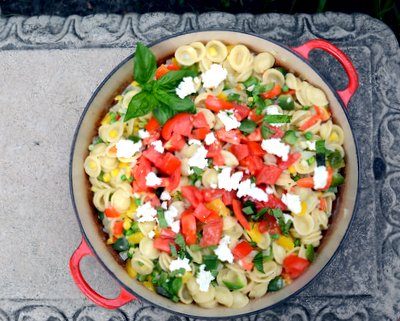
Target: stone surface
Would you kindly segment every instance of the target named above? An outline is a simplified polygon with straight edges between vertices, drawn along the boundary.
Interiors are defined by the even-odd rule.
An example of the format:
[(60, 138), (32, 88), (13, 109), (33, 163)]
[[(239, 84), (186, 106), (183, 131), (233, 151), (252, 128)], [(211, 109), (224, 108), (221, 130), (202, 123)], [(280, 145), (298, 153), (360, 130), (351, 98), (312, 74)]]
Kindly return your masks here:
[[(0, 261), (0, 320), (153, 320), (183, 319), (141, 302), (131, 303), (118, 310), (109, 311), (93, 306), (77, 289), (69, 274), (68, 261), (81, 236), (71, 205), (68, 186), (68, 168), (70, 144), (77, 121), (92, 92), (110, 70), (132, 51), (133, 44), (138, 40), (148, 43), (169, 35), (187, 30), (210, 28), (231, 28), (253, 32), (295, 46), (315, 37), (324, 38), (338, 45), (354, 62), (360, 77), (360, 88), (348, 107), (360, 149), (362, 178), (360, 205), (346, 243), (323, 274), (300, 294), (269, 311), (240, 319), (247, 320), (395, 320), (400, 317), (400, 209), (398, 204), (400, 165), (400, 87), (397, 82), (400, 76), (400, 54), (396, 38), (385, 25), (367, 16), (334, 14), (288, 16), (275, 14), (254, 16), (245, 14), (235, 16), (221, 13), (179, 15), (157, 14), (99, 15), (84, 17), (24, 17), (0, 18), (0, 123), (5, 139), (1, 144), (0, 171), (2, 223)], [(330, 56), (317, 52), (311, 54), (311, 61), (335, 88), (344, 89), (347, 79), (339, 64)], [(83, 262), (83, 272), (95, 289), (108, 296), (116, 295), (118, 287), (96, 261), (90, 259)]]

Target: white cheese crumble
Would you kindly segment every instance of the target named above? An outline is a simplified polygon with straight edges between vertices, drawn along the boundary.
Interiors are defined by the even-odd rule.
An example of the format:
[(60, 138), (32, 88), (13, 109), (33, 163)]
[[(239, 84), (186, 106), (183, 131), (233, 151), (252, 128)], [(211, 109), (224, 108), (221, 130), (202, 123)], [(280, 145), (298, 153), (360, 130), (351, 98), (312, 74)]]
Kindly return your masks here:
[(276, 138), (273, 138), (269, 139), (265, 139), (263, 140), (261, 145), (262, 149), (269, 153), (277, 156), (282, 158), (283, 162), (288, 160), (288, 155), (290, 151), (290, 146), (284, 143), (282, 143), (280, 139)]
[(148, 238), (153, 239), (155, 235), (155, 233), (153, 230), (151, 231), (147, 234)]
[(157, 152), (162, 153), (164, 153), (164, 148), (161, 140), (158, 140), (151, 143), (151, 145), (155, 147), (154, 148)]
[(243, 177), (243, 172), (240, 171), (236, 172), (231, 176), (231, 169), (230, 167), (226, 167), (222, 169), (221, 173), (219, 173), (217, 177), (218, 181), (218, 188), (223, 189), (227, 191), (238, 190), (240, 181)]
[(293, 217), (291, 215), (284, 213), (283, 212), (283, 217), (285, 224), (289, 221), (293, 221)]
[(200, 264), (200, 269), (197, 275), (196, 280), (196, 281), (199, 286), (200, 291), (205, 292), (207, 292), (209, 288), (211, 281), (215, 280), (210, 271), (205, 271), (205, 266), (203, 263), (201, 266)]
[(211, 188), (216, 189), (218, 187), (217, 184), (213, 183), (211, 183), (210, 186)]
[(214, 252), (218, 257), (219, 260), (224, 261), (231, 263), (233, 263), (233, 259), (234, 259), (233, 255), (229, 247), (227, 246), (230, 244), (231, 240), (229, 236), (227, 235), (220, 240), (218, 247), (214, 250)]
[(205, 137), (205, 141), (204, 139), (206, 145), (210, 145), (214, 143), (216, 140), (216, 138), (213, 132), (208, 133)]
[(244, 196), (249, 196), (258, 201), (262, 201), (267, 202), (268, 200), (268, 194), (262, 190), (263, 189), (256, 187), (257, 186), (253, 183), (252, 183), (250, 179), (246, 179), (246, 180), (240, 183), (238, 189), (237, 193), (237, 197), (240, 198)]
[(176, 89), (176, 93), (179, 98), (183, 99), (187, 96), (193, 93), (196, 93), (196, 89), (194, 79), (191, 77), (184, 77)]
[(217, 115), (217, 116), (221, 121), (224, 125), (226, 131), (228, 131), (239, 127), (241, 124), (236, 118), (232, 112), (224, 111), (220, 111)]
[(184, 271), (192, 271), (191, 267), (189, 263), (190, 263), (188, 258), (182, 258), (184, 259), (178, 258), (176, 259), (171, 261), (169, 268), (171, 272), (177, 270), (178, 270), (182, 268), (186, 270)]
[(196, 145), (201, 146), (202, 144), (199, 140), (195, 139), (189, 139), (188, 142), (189, 145)]
[(221, 82), (225, 80), (228, 74), (228, 71), (218, 64), (212, 64), (208, 70), (203, 73), (202, 72), (201, 78), (203, 85), (204, 88), (216, 88)]
[(208, 162), (206, 157), (208, 152), (202, 144), (188, 161), (188, 165), (191, 167), (197, 167), (201, 169), (203, 169), (207, 167), (208, 166)]
[(281, 199), (283, 203), (287, 206), (290, 211), (296, 214), (299, 214), (301, 211), (302, 210), (301, 203), (299, 195), (298, 195), (287, 193), (288, 194), (283, 194)]
[(168, 225), (169, 226), (170, 226), (173, 232), (178, 233), (179, 233), (180, 229), (180, 220), (175, 220), (178, 216), (178, 211), (176, 207), (174, 206), (170, 206), (169, 209), (164, 212), (165, 219)]
[(138, 222), (150, 222), (155, 221), (157, 216), (157, 212), (156, 209), (153, 208), (150, 202), (146, 202), (145, 204), (141, 205), (137, 208), (136, 215), (138, 219)]
[(309, 150), (314, 151), (316, 150), (316, 141), (311, 141), (313, 142), (307, 141), (306, 142), (307, 146)]
[(266, 193), (269, 194), (273, 194), (274, 192), (273, 188), (269, 186), (267, 186), (266, 189)]
[(161, 203), (161, 207), (166, 210), (167, 208), (168, 210), (168, 203), (165, 201)]
[(160, 196), (160, 200), (165, 201), (171, 200), (171, 196), (169, 192), (167, 191), (163, 191)]
[(319, 166), (314, 169), (314, 174), (313, 178), (314, 184), (314, 189), (320, 189), (325, 187), (327, 183), (328, 179), (328, 172), (325, 166)]
[(139, 141), (135, 143), (131, 140), (119, 140), (116, 145), (117, 153), (117, 157), (128, 158), (132, 157), (135, 153), (139, 152), (141, 147), (142, 147), (142, 143), (143, 142)]
[(153, 187), (160, 185), (162, 183), (162, 179), (157, 176), (154, 172), (150, 172), (146, 175), (145, 180), (146, 178), (146, 186)]
[(144, 129), (139, 129), (138, 134), (141, 139), (144, 139), (149, 137), (150, 135), (148, 131)]

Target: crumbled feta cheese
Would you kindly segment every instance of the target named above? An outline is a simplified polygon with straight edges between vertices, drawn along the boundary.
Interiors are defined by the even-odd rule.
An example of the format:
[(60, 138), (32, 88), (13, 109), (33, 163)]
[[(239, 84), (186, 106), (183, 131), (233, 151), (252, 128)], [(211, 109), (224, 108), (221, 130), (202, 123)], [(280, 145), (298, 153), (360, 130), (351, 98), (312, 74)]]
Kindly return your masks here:
[(165, 201), (161, 203), (161, 207), (166, 210), (167, 208), (168, 210), (168, 203)]
[(221, 121), (224, 125), (226, 131), (228, 131), (239, 127), (241, 124), (236, 118), (232, 112), (226, 111), (220, 111), (217, 115), (217, 116)]
[(142, 147), (142, 142), (140, 141), (136, 143), (135, 143), (131, 140), (123, 140), (123, 139), (118, 141), (116, 145), (117, 153), (117, 157), (128, 158), (132, 157), (135, 153), (139, 152), (141, 147)]
[(291, 215), (284, 213), (283, 212), (283, 217), (285, 224), (289, 221), (293, 221), (293, 219), (292, 215)]
[(155, 233), (153, 230), (151, 231), (147, 234), (148, 238), (153, 239), (155, 235)]
[(269, 194), (273, 194), (274, 192), (273, 188), (272, 188), (269, 186), (267, 186), (266, 189), (266, 193)]
[(316, 141), (311, 141), (313, 142), (307, 141), (306, 142), (307, 146), (309, 150), (314, 151), (316, 150)]
[(206, 145), (210, 145), (214, 143), (216, 139), (216, 138), (213, 132), (211, 132), (207, 134), (205, 138), (205, 143)]
[(171, 196), (169, 192), (167, 191), (163, 191), (160, 196), (160, 200), (165, 201), (171, 200)]
[(320, 189), (325, 187), (327, 183), (328, 179), (328, 172), (325, 166), (319, 166), (314, 169), (314, 174), (313, 178), (314, 184), (314, 189)]
[(230, 167), (226, 167), (222, 169), (221, 173), (218, 174), (218, 188), (223, 189), (227, 191), (238, 190), (240, 181), (243, 177), (243, 172), (240, 171), (236, 172), (231, 176), (231, 169)]
[(211, 183), (210, 186), (211, 188), (216, 189), (217, 188), (217, 184), (213, 183)]
[(154, 148), (157, 152), (162, 153), (164, 153), (164, 148), (162, 144), (162, 141), (160, 140), (158, 140), (151, 143), (151, 145), (155, 147)]
[(261, 145), (262, 149), (269, 153), (277, 156), (282, 158), (283, 162), (288, 160), (288, 155), (290, 151), (290, 146), (284, 143), (282, 143), (280, 139), (276, 138), (273, 138), (269, 139), (265, 139), (263, 140)]
[(162, 179), (157, 176), (154, 172), (150, 172), (146, 175), (145, 180), (146, 178), (146, 186), (153, 187), (160, 185), (162, 183)]
[(148, 131), (143, 129), (139, 129), (138, 134), (141, 139), (144, 139), (149, 137), (150, 135)]
[(195, 139), (189, 139), (188, 144), (191, 145), (196, 145), (201, 146), (202, 144), (199, 140)]
[(179, 98), (183, 99), (187, 96), (193, 93), (196, 93), (196, 90), (194, 80), (192, 77), (184, 77), (176, 89), (176, 93)]
[(296, 214), (299, 214), (301, 211), (302, 210), (301, 203), (299, 195), (298, 195), (287, 193), (288, 194), (283, 194), (281, 199), (284, 204), (286, 204), (286, 205), (290, 211)]
[(233, 263), (233, 255), (229, 247), (228, 246), (230, 243), (230, 237), (227, 235), (220, 240), (218, 247), (214, 250), (214, 252), (218, 257), (218, 259), (224, 262), (225, 261), (231, 263)]
[(257, 186), (253, 183), (252, 183), (250, 179), (246, 179), (246, 180), (240, 183), (238, 189), (237, 193), (237, 197), (240, 198), (244, 196), (249, 196), (258, 201), (262, 201), (267, 202), (268, 200), (268, 194), (262, 190), (263, 189), (256, 187)]
[(202, 72), (201, 78), (203, 83), (203, 87), (206, 88), (216, 88), (221, 82), (225, 80), (228, 74), (227, 70), (222, 67), (221, 65), (217, 64), (212, 64), (208, 70), (203, 73)]
[(156, 209), (153, 208), (150, 202), (146, 202), (145, 204), (141, 205), (137, 208), (136, 215), (138, 219), (138, 222), (150, 222), (155, 221), (157, 216), (157, 212)]
[(179, 233), (180, 229), (180, 220), (175, 220), (178, 216), (178, 211), (176, 207), (172, 205), (172, 206), (168, 207), (170, 208), (164, 212), (165, 219), (167, 223), (175, 233)]
[(208, 162), (206, 157), (208, 152), (202, 144), (188, 161), (188, 165), (191, 167), (197, 167), (203, 169), (207, 167), (208, 166)]
[(171, 261), (169, 268), (171, 272), (177, 270), (178, 270), (182, 268), (186, 270), (184, 271), (192, 271), (191, 267), (189, 263), (190, 263), (188, 258), (182, 258), (184, 259), (178, 258), (176, 259)]
[(209, 288), (211, 281), (215, 280), (210, 271), (205, 271), (205, 266), (203, 263), (201, 266), (200, 264), (200, 269), (197, 275), (196, 280), (196, 281), (199, 286), (200, 291), (205, 292), (207, 292)]

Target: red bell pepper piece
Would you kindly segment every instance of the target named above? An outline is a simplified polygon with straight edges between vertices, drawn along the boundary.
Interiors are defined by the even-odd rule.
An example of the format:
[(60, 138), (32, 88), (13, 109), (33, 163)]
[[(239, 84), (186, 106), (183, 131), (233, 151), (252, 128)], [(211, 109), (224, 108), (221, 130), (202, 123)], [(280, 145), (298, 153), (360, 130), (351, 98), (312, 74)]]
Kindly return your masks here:
[(232, 205), (234, 213), (239, 222), (246, 230), (250, 230), (251, 229), (250, 224), (245, 217), (242, 212), (242, 208), (241, 203), (239, 200), (235, 199), (232, 200)]

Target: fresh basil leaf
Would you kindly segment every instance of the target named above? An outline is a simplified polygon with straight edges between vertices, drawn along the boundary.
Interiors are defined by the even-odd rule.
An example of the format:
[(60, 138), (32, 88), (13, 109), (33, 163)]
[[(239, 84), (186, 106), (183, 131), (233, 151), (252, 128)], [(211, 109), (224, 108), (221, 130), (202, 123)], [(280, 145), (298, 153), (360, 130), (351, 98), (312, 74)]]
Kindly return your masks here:
[(289, 231), (292, 224), (292, 220), (288, 220), (285, 224), (284, 218), (282, 217), (279, 218), (279, 223), (281, 231), (284, 236), (289, 236)]
[(278, 208), (274, 209), (271, 210), (271, 215), (275, 217), (276, 218), (281, 218), (283, 215), (282, 210)]
[(112, 245), (113, 249), (117, 250), (118, 251), (125, 251), (129, 249), (129, 245), (128, 241), (125, 237), (121, 237), (123, 238), (120, 238)]
[(186, 243), (184, 238), (182, 234), (180, 233), (178, 233), (175, 238), (175, 242), (181, 249), (185, 249), (186, 247)]
[(260, 272), (264, 273), (263, 264), (263, 254), (264, 253), (260, 252), (254, 257), (253, 261), (255, 268)]
[(177, 251), (175, 244), (174, 245), (171, 241), (169, 244), (169, 245), (171, 253), (171, 256), (177, 257), (178, 256)]
[(175, 270), (169, 274), (171, 275), (169, 276), (174, 277), (180, 275), (181, 275), (181, 276), (185, 274), (186, 271), (185, 268), (180, 268), (176, 270)]
[(205, 269), (209, 271), (217, 269), (218, 265), (218, 259), (217, 255), (204, 255), (203, 258), (203, 262), (207, 268)]
[(156, 59), (152, 51), (140, 42), (138, 42), (136, 48), (135, 55), (133, 59), (134, 65), (133, 76), (134, 74), (134, 80), (138, 82), (139, 84), (143, 85), (149, 81), (155, 74), (157, 68), (156, 63)]
[(248, 207), (243, 207), (242, 210), (245, 214), (249, 215), (254, 214), (254, 208), (253, 210), (252, 206), (246, 206)]
[(325, 140), (318, 140), (315, 145), (316, 147), (316, 153), (320, 154), (324, 154), (326, 153)]
[(301, 243), (300, 239), (295, 239), (294, 242), (294, 246), (297, 247), (301, 245)]
[(157, 80), (158, 88), (162, 90), (168, 91), (173, 90), (175, 94), (175, 90), (178, 86), (184, 77), (192, 77), (197, 76), (195, 72), (191, 70), (172, 70), (174, 71), (170, 71)]
[(154, 94), (155, 98), (162, 104), (167, 106), (172, 109), (175, 113), (185, 112), (192, 113), (196, 113), (196, 109), (194, 103), (191, 99), (187, 98), (182, 99), (178, 97), (175, 93), (169, 93), (163, 90), (158, 90), (154, 92)]
[(246, 119), (242, 121), (240, 127), (239, 125), (239, 130), (246, 134), (248, 134), (253, 133), (257, 126), (257, 123), (250, 119)]
[(280, 235), (276, 233), (275, 233), (271, 235), (270, 234), (271, 239), (276, 240), (274, 239), (279, 239)]
[(258, 80), (258, 79), (253, 76), (250, 76), (247, 80), (243, 82), (244, 86), (247, 88), (253, 85), (257, 85), (259, 81)]
[(167, 120), (171, 118), (175, 115), (174, 111), (169, 107), (166, 105), (162, 105), (153, 109), (153, 115), (157, 120), (160, 125), (164, 125)]
[(263, 139), (267, 139), (274, 134), (274, 131), (272, 130), (268, 127), (264, 125), (262, 125), (261, 128), (261, 132)]
[(241, 103), (240, 95), (237, 93), (231, 93), (230, 95), (229, 93), (227, 100), (230, 102), (236, 102)]
[(290, 123), (291, 119), (291, 116), (287, 115), (265, 115), (264, 117), (264, 121), (268, 123)]
[(127, 112), (124, 118), (125, 122), (133, 118), (139, 117), (147, 114), (159, 105), (158, 101), (151, 95), (145, 92), (139, 92), (139, 93), (132, 97), (132, 98), (128, 106)]
[(343, 176), (339, 173), (335, 174), (334, 174), (332, 178), (332, 182), (330, 186), (331, 187), (336, 187), (344, 183), (344, 179), (345, 180)]

